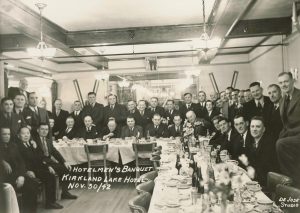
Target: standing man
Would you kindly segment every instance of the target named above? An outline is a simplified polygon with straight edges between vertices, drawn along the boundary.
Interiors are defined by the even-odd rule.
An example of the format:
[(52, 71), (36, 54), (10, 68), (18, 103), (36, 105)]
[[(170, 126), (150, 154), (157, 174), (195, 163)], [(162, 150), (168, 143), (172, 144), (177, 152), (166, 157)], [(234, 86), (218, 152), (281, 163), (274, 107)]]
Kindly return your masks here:
[(90, 115), (95, 125), (96, 125), (97, 131), (100, 131), (102, 126), (103, 126), (104, 114), (104, 106), (101, 104), (96, 102), (96, 93), (92, 92), (89, 92), (88, 95), (88, 103), (83, 109), (83, 117), (87, 116), (85, 115)]
[(165, 112), (166, 117), (168, 124), (169, 125), (173, 124), (174, 115), (180, 114), (179, 113), (179, 111), (177, 110), (175, 110), (175, 105), (174, 100), (167, 100), (166, 105), (167, 108)]
[(223, 90), (220, 94), (220, 98), (222, 102), (222, 104), (221, 113), (222, 113), (224, 117), (228, 118), (229, 116), (229, 100), (227, 96), (226, 97), (226, 92), (224, 91)]
[(144, 100), (139, 100), (138, 103), (137, 110), (135, 115), (130, 115), (133, 116), (135, 119), (136, 125), (140, 125), (144, 130), (148, 124), (151, 123), (151, 114), (148, 109), (147, 111), (146, 108), (146, 101)]
[(8, 97), (11, 97), (9, 98), (14, 99), (17, 94), (23, 94), (25, 98), (26, 103), (28, 102), (28, 98), (29, 92), (26, 91), (28, 87), (28, 81), (24, 78), (19, 81), (19, 87), (10, 87), (8, 90)]
[(53, 114), (54, 121), (55, 121), (53, 129), (53, 133), (56, 139), (61, 135), (66, 128), (66, 120), (69, 115), (68, 111), (63, 110), (62, 107), (62, 100), (60, 99), (56, 99), (54, 103)]
[(124, 106), (117, 103), (117, 96), (113, 94), (109, 94), (111, 95), (108, 95), (108, 105), (104, 107), (104, 125), (106, 126), (108, 122), (111, 117), (115, 118), (117, 125), (121, 127), (121, 126), (125, 125), (126, 115), (126, 109)]
[(199, 99), (198, 108), (196, 113), (197, 117), (202, 118), (206, 118), (207, 113), (206, 104), (206, 93), (203, 91), (199, 91), (199, 95), (198, 93)]
[(281, 94), (281, 90), (279, 86), (275, 84), (272, 84), (268, 86), (268, 94), (270, 99), (274, 106), (273, 107), (270, 118), (270, 121), (267, 122), (270, 124), (269, 128), (269, 132), (273, 135), (274, 139), (274, 141), (277, 141), (279, 137), (279, 133), (280, 133), (283, 127), (282, 121), (280, 115), (280, 110), (279, 103), (281, 99), (282, 95)]
[(156, 97), (152, 97), (150, 100), (150, 105), (148, 109), (147, 110), (151, 116), (150, 115), (151, 120), (154, 114), (158, 114), (162, 117), (165, 117), (165, 111), (163, 107), (159, 106), (158, 105), (158, 98)]
[(24, 118), (27, 125), (31, 130), (31, 135), (34, 137), (38, 136), (37, 135), (37, 130), (39, 127), (40, 123), (45, 123), (49, 125), (49, 119), (48, 114), (46, 110), (37, 106), (38, 104), (38, 98), (35, 92), (33, 92), (29, 94), (28, 98), (28, 107), (24, 108), (23, 114), (23, 118)]
[(14, 107), (13, 111), (17, 114), (18, 114), (22, 116), (23, 111), (26, 103), (26, 99), (24, 95), (25, 94), (17, 94), (13, 100), (14, 104)]
[(75, 130), (78, 130), (84, 126), (83, 121), (83, 114), (81, 108), (81, 104), (79, 100), (75, 100), (77, 101), (74, 101), (73, 106), (74, 111), (71, 113), (70, 114), (71, 117), (73, 117), (75, 122), (74, 127)]
[(286, 175), (292, 178), (296, 183), (296, 185), (300, 186), (300, 90), (294, 87), (294, 80), (292, 74), (289, 72), (284, 72), (279, 74), (278, 78), (279, 84), (284, 95), (280, 103), (280, 113), (283, 124), (283, 129), (280, 134), (278, 140), (276, 144), (276, 149), (279, 163), (281, 171)]
[(186, 118), (186, 113), (189, 111), (193, 111), (196, 115), (197, 109), (197, 104), (193, 103), (192, 102), (192, 94), (190, 93), (185, 93), (184, 96), (184, 103), (180, 106), (179, 110), (181, 115), (181, 117), (184, 121)]

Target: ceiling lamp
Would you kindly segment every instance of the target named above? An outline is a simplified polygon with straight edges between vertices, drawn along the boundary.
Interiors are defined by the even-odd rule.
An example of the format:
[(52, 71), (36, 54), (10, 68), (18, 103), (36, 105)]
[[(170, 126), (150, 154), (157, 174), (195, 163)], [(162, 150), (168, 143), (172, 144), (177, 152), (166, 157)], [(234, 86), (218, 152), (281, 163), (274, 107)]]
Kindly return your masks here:
[(124, 80), (118, 82), (118, 85), (123, 88), (125, 87), (129, 87), (130, 83), (130, 81), (129, 83), (126, 79), (122, 79)]
[(42, 12), (43, 10), (47, 5), (43, 3), (38, 3), (36, 4), (35, 4), (39, 10), (40, 14), (40, 42), (38, 43), (36, 48), (27, 48), (27, 51), (30, 56), (38, 58), (42, 60), (43, 60), (46, 58), (53, 58), (56, 52), (56, 48), (49, 48), (45, 42), (44, 43), (43, 37), (42, 18)]
[(103, 65), (102, 71), (101, 71), (95, 76), (97, 80), (101, 80), (105, 81), (109, 80), (109, 75), (110, 77), (109, 73), (106, 72), (104, 67)]

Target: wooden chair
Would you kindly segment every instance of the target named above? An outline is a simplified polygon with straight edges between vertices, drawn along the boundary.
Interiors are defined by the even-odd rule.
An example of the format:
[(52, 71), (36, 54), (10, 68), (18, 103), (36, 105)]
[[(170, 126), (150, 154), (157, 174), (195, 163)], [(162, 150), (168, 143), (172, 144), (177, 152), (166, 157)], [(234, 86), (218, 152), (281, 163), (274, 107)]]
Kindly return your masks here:
[[(299, 202), (293, 202), (289, 201), (288, 202), (289, 198), (295, 199), (300, 198), (300, 189), (289, 186), (279, 184), (276, 186), (276, 190), (275, 203), (286, 213), (299, 213), (300, 211), (300, 207)], [(284, 205), (282, 204), (287, 204), (289, 205), (294, 204), (298, 204), (298, 206), (291, 207), (287, 207)], [(284, 201), (282, 201), (282, 199), (287, 199)]]
[[(105, 169), (110, 166), (110, 162), (106, 160), (108, 159), (106, 157), (108, 150), (108, 144), (101, 144), (89, 145), (85, 144), (84, 146), (87, 157), (88, 163), (88, 168), (103, 167)], [(101, 160), (91, 160), (91, 154), (98, 154), (103, 156), (103, 159)], [(92, 175), (91, 172), (88, 172), (88, 178), (90, 179)], [(105, 179), (107, 179), (107, 173), (105, 170)], [(109, 179), (111, 175), (109, 171)], [(88, 183), (89, 185), (89, 180)]]
[(154, 188), (155, 184), (153, 180), (151, 180), (140, 184), (136, 186), (137, 193), (140, 194), (144, 192), (147, 192), (151, 194), (152, 195)]
[(132, 146), (135, 153), (136, 169), (136, 178), (139, 178), (140, 176), (139, 167), (142, 166), (153, 166), (153, 164), (150, 160), (150, 158), (139, 158), (139, 154), (142, 153), (149, 153), (149, 154), (153, 152), (154, 148), (156, 147), (156, 143), (133, 143)]
[(146, 213), (148, 211), (151, 199), (151, 194), (147, 192), (144, 192), (140, 194), (131, 199), (128, 204), (130, 209), (132, 213)]
[(277, 173), (273, 172), (269, 172), (267, 176), (267, 189), (270, 197), (274, 202), (275, 197), (276, 187), (278, 184), (290, 186), (293, 182), (291, 178), (287, 176)]
[(150, 171), (152, 172), (148, 172), (140, 176), (138, 181), (136, 183), (136, 187), (138, 184), (142, 184), (140, 183), (150, 181), (152, 180), (153, 182), (158, 175), (158, 172), (156, 171)]

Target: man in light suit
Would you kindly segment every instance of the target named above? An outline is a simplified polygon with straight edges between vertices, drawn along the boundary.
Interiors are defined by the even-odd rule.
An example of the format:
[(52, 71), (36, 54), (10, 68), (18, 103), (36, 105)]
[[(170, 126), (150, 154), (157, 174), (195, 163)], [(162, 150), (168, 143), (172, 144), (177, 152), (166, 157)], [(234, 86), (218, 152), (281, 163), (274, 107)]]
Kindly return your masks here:
[(283, 124), (283, 129), (280, 134), (278, 140), (276, 144), (276, 149), (281, 172), (290, 177), (296, 182), (296, 185), (300, 186), (300, 90), (294, 87), (294, 80), (292, 74), (289, 72), (284, 72), (279, 74), (278, 78), (279, 84), (284, 95), (280, 102), (280, 113)]
[(126, 120), (127, 121), (127, 125), (122, 128), (121, 137), (121, 138), (125, 139), (127, 137), (133, 137), (142, 138), (143, 136), (143, 130), (141, 126), (135, 125), (135, 120), (133, 116), (128, 116)]

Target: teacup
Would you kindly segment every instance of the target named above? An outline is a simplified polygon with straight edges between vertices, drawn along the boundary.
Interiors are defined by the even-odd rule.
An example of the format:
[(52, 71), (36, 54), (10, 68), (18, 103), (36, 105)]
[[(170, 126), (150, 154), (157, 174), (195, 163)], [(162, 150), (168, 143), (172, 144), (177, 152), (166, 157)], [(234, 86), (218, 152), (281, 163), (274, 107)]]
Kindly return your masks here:
[(273, 201), (269, 200), (257, 200), (258, 206), (258, 208), (262, 211), (267, 211), (271, 209), (273, 205)]

